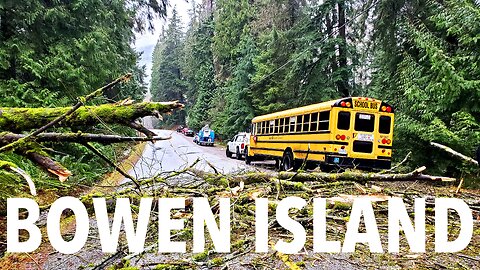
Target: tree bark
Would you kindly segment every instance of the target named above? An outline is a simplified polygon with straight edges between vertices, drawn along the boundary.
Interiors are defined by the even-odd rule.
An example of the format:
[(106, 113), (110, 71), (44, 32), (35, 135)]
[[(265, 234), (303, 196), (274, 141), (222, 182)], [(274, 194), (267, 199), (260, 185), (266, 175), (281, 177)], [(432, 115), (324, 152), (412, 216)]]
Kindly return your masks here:
[[(159, 113), (168, 113), (178, 108), (182, 108), (183, 104), (176, 102), (144, 102), (124, 105), (120, 104), (105, 104), (97, 106), (85, 106), (80, 108), (60, 122), (55, 125), (55, 127), (68, 127), (91, 126), (101, 123), (108, 124), (119, 124), (130, 127), (130, 123), (136, 119), (147, 116), (158, 116)], [(0, 108), (0, 130), (7, 130), (14, 133), (19, 133), (39, 128), (46, 125), (72, 108), (69, 107), (62, 107), (58, 108)]]
[[(34, 140), (37, 142), (67, 142), (80, 143), (95, 142), (103, 144), (109, 144), (127, 142), (135, 142), (154, 141), (167, 140), (172, 137), (162, 137), (158, 136), (150, 137), (134, 137), (114, 135), (95, 134), (76, 132), (78, 133), (43, 133), (36, 136)], [(6, 133), (0, 133), (0, 146), (8, 144), (16, 141), (26, 137), (27, 136), (22, 134)]]

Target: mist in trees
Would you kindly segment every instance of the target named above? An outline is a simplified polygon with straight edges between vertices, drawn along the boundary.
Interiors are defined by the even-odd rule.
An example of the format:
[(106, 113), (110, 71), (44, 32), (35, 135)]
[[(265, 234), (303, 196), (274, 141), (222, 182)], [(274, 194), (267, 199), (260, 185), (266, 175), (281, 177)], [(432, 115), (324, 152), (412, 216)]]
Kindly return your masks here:
[[(227, 138), (239, 131), (248, 130), (251, 119), (257, 115), (347, 96), (370, 96), (384, 100), (396, 106), (396, 158), (402, 158), (408, 151), (415, 150), (410, 165), (422, 163), (446, 172), (455, 173), (465, 168), (459, 162), (449, 160), (428, 145), (431, 140), (443, 143), (472, 156), (476, 145), (480, 144), (479, 105), (479, 44), (480, 10), (478, 4), (473, 0), (451, 1), (338, 0), (320, 1), (292, 0), (225, 0), (209, 1), (203, 0), (192, 4), (189, 24), (182, 34), (169, 35), (178, 24), (172, 16), (168, 28), (159, 39), (154, 58), (158, 81), (153, 81), (151, 91), (157, 93), (157, 97), (184, 98), (187, 104), (186, 117), (179, 120), (178, 124), (187, 124), (196, 129), (207, 123), (216, 129), (218, 134)], [(164, 69), (175, 64), (180, 83), (166, 87), (172, 81)], [(160, 53), (175, 39), (175, 53)], [(160, 61), (167, 61), (169, 65), (159, 66)]]

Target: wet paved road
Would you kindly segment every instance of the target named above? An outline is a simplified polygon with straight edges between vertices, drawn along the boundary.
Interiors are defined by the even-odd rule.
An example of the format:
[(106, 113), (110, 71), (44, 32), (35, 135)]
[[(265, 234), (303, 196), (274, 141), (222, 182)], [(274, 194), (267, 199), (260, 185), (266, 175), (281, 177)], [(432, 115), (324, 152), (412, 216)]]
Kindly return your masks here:
[[(148, 144), (145, 149), (141, 158), (129, 173), (139, 178), (148, 178), (163, 172), (177, 171), (190, 166), (198, 159), (200, 159), (195, 168), (213, 172), (212, 165), (220, 172), (229, 173), (241, 172), (247, 170), (259, 170), (272, 169), (274, 162), (262, 162), (254, 166), (245, 165), (244, 161), (225, 157), (225, 147), (219, 146), (211, 147), (195, 145), (192, 141), (193, 137), (187, 137), (174, 131), (160, 130), (152, 130), (161, 136), (172, 136), (171, 140), (160, 141)], [(42, 269), (105, 269), (104, 265), (111, 265), (119, 262), (126, 254), (119, 252), (112, 254), (102, 253), (98, 232), (97, 223), (93, 215), (90, 220), (89, 238), (84, 247), (80, 251), (70, 255), (53, 252), (47, 255), (42, 264)], [(131, 263), (142, 269), (153, 269), (157, 263), (183, 260), (190, 261), (193, 253), (181, 253), (165, 254), (147, 253), (141, 256), (132, 258)], [(315, 260), (311, 266), (307, 266), (306, 269), (327, 269), (331, 270), (342, 269), (360, 269), (342, 260), (348, 257), (341, 254), (334, 260), (327, 257), (328, 255), (322, 256), (322, 260)], [(265, 257), (265, 254), (248, 253), (229, 262), (229, 269), (252, 269), (249, 262), (262, 260), (259, 256)], [(288, 269), (281, 260), (272, 260), (273, 268)], [(290, 258), (294, 261), (302, 261), (305, 254)], [(197, 269), (210, 269), (205, 266), (198, 266)], [(33, 262), (31, 269), (35, 269)], [(155, 247), (155, 243), (149, 247)]]
[(165, 137), (171, 136), (171, 140), (158, 141), (155, 143), (148, 143), (140, 159), (129, 173), (139, 179), (151, 177), (161, 172), (178, 171), (190, 166), (198, 159), (201, 159), (195, 166), (195, 168), (207, 171), (213, 172), (212, 165), (218, 172), (225, 173), (230, 173), (241, 172), (247, 170), (254, 170), (254, 167), (246, 165), (243, 160), (237, 160), (233, 158), (227, 158), (225, 154), (225, 147), (215, 145), (214, 147), (208, 146), (201, 146), (194, 143), (192, 137), (188, 137), (178, 132), (167, 130), (152, 130), (160, 136)]

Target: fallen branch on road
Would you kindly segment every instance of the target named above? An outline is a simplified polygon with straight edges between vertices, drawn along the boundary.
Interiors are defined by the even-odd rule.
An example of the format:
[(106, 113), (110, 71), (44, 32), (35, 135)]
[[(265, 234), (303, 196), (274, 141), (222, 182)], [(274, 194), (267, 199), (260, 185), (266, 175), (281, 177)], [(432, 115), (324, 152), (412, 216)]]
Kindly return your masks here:
[[(238, 256), (252, 256), (252, 244), (245, 240), (249, 236), (254, 234), (256, 210), (255, 202), (258, 197), (268, 199), (268, 214), (271, 219), (268, 224), (269, 237), (272, 241), (289, 238), (291, 234), (274, 220), (276, 206), (284, 199), (291, 196), (299, 197), (309, 202), (303, 210), (289, 212), (290, 217), (303, 225), (308, 235), (313, 231), (312, 198), (327, 198), (326, 207), (327, 232), (341, 238), (345, 233), (350, 211), (357, 198), (369, 198), (380, 221), (385, 221), (389, 198), (402, 198), (408, 211), (413, 211), (416, 198), (425, 198), (427, 206), (435, 202), (428, 195), (431, 187), (425, 182), (448, 182), (456, 180), (448, 177), (424, 175), (426, 167), (421, 167), (409, 173), (402, 174), (349, 171), (338, 173), (308, 172), (251, 172), (236, 174), (224, 174), (199, 170), (194, 166), (199, 162), (198, 158), (193, 165), (178, 172), (159, 174), (153, 178), (144, 180), (140, 183), (144, 192), (142, 196), (131, 193), (135, 190), (134, 183), (125, 183), (115, 194), (95, 194), (106, 199), (112, 209), (115, 198), (128, 196), (134, 205), (139, 205), (141, 198), (150, 197), (156, 199), (170, 197), (185, 198), (185, 209), (173, 210), (171, 214), (175, 218), (184, 219), (184, 228), (171, 236), (171, 241), (190, 241), (192, 236), (192, 223), (195, 198), (202, 197), (210, 201), (210, 209), (215, 217), (219, 216), (219, 198), (230, 198), (232, 220), (231, 227), (231, 255), (215, 253), (212, 245), (208, 244), (204, 253), (189, 255), (188, 251), (176, 260), (156, 258), (153, 263), (145, 264), (142, 258), (150, 256), (157, 256), (157, 231), (155, 221), (147, 234), (146, 244), (149, 248), (143, 253), (127, 256), (116, 261), (130, 261), (131, 265), (156, 266), (160, 268), (191, 267), (228, 267), (229, 263), (238, 263)], [(277, 253), (272, 251), (262, 256), (261, 263), (269, 266), (276, 265), (280, 258), (287, 266), (296, 267), (298, 258)], [(450, 196), (449, 188), (439, 188), (444, 191), (436, 190), (436, 196)], [(428, 212), (426, 221), (429, 225), (433, 224), (432, 212)], [(150, 220), (158, 220), (158, 211), (152, 211)], [(401, 181), (415, 181), (408, 184), (409, 188), (405, 189)], [(89, 196), (81, 200), (87, 204), (92, 200)], [(424, 194), (418, 192), (423, 187), (427, 190)], [(306, 250), (311, 249), (311, 243), (307, 243)], [(163, 206), (154, 204), (153, 209)], [(410, 187), (416, 192), (407, 192)], [(281, 192), (278, 192), (278, 185), (281, 185)], [(121, 245), (127, 251), (125, 243)], [(372, 181), (379, 182), (372, 185)]]
[[(397, 174), (391, 173), (387, 174), (381, 173), (375, 173), (356, 171), (347, 171), (339, 173), (309, 172), (256, 172), (229, 176), (228, 179), (231, 183), (238, 183), (243, 182), (246, 184), (268, 182), (272, 179), (287, 180), (293, 182), (316, 182), (321, 181), (325, 182), (348, 181), (360, 182), (375, 181), (429, 181), (452, 182), (457, 180), (454, 178), (438, 176), (425, 175), (421, 173), (426, 170), (426, 167), (421, 167), (411, 172), (403, 174)], [(223, 177), (216, 174), (200, 171), (193, 168), (189, 170), (198, 176), (208, 180), (214, 181)]]
[[(160, 113), (168, 113), (172, 111), (184, 107), (181, 103), (175, 101), (173, 102), (145, 102), (122, 105), (123, 104), (104, 104), (96, 106), (85, 106), (81, 107), (63, 120), (55, 125), (55, 127), (73, 127), (92, 126), (98, 124), (118, 124), (134, 128), (143, 133), (144, 129), (139, 123), (132, 124), (136, 119), (147, 116), (156, 116)], [(67, 107), (59, 107), (55, 108), (0, 108), (0, 130), (6, 130), (15, 133), (19, 133), (38, 128), (46, 125), (60, 116), (68, 112), (71, 109)]]

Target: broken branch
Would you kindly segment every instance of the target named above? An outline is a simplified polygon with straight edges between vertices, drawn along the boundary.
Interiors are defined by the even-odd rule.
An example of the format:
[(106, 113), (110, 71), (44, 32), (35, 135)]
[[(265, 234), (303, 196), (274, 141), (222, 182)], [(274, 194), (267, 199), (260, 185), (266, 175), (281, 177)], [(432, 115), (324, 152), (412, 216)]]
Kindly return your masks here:
[[(156, 136), (152, 137), (134, 137), (114, 135), (96, 134), (78, 132), (76, 133), (43, 133), (36, 136), (35, 141), (38, 142), (72, 142), (76, 143), (95, 142), (103, 144), (109, 144), (125, 142), (133, 142), (156, 141), (167, 140), (171, 139), (171, 136), (167, 137)], [(5, 145), (26, 137), (27, 136), (22, 134), (8, 133), (0, 133), (0, 145)]]
[[(356, 182), (379, 181), (415, 181), (419, 180), (428, 181), (452, 182), (457, 180), (454, 178), (438, 176), (425, 175), (421, 173), (427, 168), (421, 167), (412, 172), (403, 174), (392, 174), (372, 173), (356, 171), (347, 171), (339, 173), (309, 172), (259, 172), (235, 175), (229, 178), (231, 182), (238, 183), (243, 182), (246, 184), (269, 182), (273, 179), (286, 180), (294, 182), (317, 182), (321, 181), (325, 182), (348, 181)], [(194, 169), (190, 170), (199, 177), (206, 179), (210, 179), (214, 182), (216, 178), (220, 179), (222, 176), (201, 171)]]
[(443, 150), (456, 157), (464, 160), (470, 163), (478, 166), (480, 164), (475, 159), (471, 158), (460, 153), (447, 146), (437, 143), (433, 142), (429, 143), (433, 146)]

